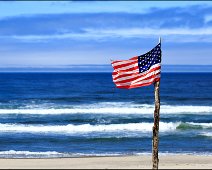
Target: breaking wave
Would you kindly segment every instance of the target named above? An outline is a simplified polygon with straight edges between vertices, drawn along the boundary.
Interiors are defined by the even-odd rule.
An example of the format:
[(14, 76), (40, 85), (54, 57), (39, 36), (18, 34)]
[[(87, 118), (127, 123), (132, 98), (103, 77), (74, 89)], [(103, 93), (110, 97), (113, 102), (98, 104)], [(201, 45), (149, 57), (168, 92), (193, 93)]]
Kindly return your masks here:
[[(18, 109), (0, 109), (0, 114), (43, 114), (41, 115), (50, 114), (153, 114), (154, 109), (154, 105), (142, 104), (144, 105), (136, 105), (134, 104), (128, 105), (128, 103), (124, 104), (124, 103), (120, 105), (117, 102), (117, 106), (115, 103), (111, 105), (103, 105), (99, 104), (93, 105), (89, 105), (75, 106), (72, 108), (34, 108), (26, 109), (28, 108)], [(161, 111), (160, 109), (161, 114), (208, 114), (212, 113), (212, 106), (181, 106), (161, 105)]]
[(203, 132), (199, 135), (212, 138), (212, 132)]
[(211, 129), (212, 127), (212, 123), (196, 123), (191, 122), (187, 123), (180, 123), (180, 125), (176, 128), (182, 130), (197, 129)]
[[(54, 126), (34, 125), (13, 124), (0, 124), (0, 132), (13, 132), (40, 133), (82, 133), (103, 132), (125, 132), (136, 131), (147, 132), (151, 132), (152, 130), (153, 123), (129, 123), (127, 124), (119, 124), (99, 125), (89, 125), (91, 124), (74, 125), (70, 124), (66, 125)], [(212, 127), (212, 123), (197, 123), (189, 122), (185, 123), (179, 122), (169, 122), (171, 123), (160, 122), (160, 132), (164, 132), (178, 130), (202, 129), (211, 129)]]
[[(92, 125), (88, 124), (76, 125), (71, 124), (65, 125), (50, 126), (38, 125), (33, 125), (13, 124), (0, 124), (0, 132), (16, 132), (21, 133), (19, 132), (34, 133), (82, 133), (103, 132), (107, 133), (108, 132), (138, 132), (151, 132), (152, 130), (153, 123), (130, 123), (126, 124), (119, 124), (99, 125)], [(202, 129), (211, 129), (212, 127), (212, 123), (197, 123), (189, 122), (185, 123), (179, 122), (171, 122), (167, 123), (163, 122), (160, 122), (160, 132), (164, 132), (178, 130)]]
[[(147, 132), (151, 132), (152, 130), (153, 123), (130, 123), (128, 124), (120, 124), (100, 125), (89, 125), (91, 124), (75, 125), (70, 124), (66, 125), (54, 126), (33, 125), (13, 124), (0, 124), (0, 132), (15, 132), (38, 133), (81, 133), (102, 132), (127, 132), (134, 131)], [(162, 132), (167, 131), (171, 131), (175, 130), (178, 125), (179, 127), (180, 122), (172, 123), (168, 123), (160, 122), (160, 131)]]

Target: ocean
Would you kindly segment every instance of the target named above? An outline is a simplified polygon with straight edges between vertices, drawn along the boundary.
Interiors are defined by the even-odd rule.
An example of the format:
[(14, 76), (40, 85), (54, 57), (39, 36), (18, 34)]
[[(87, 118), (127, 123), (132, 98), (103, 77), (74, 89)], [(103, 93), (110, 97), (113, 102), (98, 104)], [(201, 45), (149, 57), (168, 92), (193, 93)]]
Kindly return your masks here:
[[(154, 85), (133, 89), (117, 89), (112, 81), (111, 73), (94, 73), (0, 73), (0, 158), (41, 158), (64, 157), (99, 156), (128, 155), (142, 155), (151, 154), (152, 148), (152, 134), (154, 103)], [(162, 73), (161, 78), (160, 95), (161, 103), (159, 133), (159, 154), (189, 154), (212, 155), (212, 73)]]

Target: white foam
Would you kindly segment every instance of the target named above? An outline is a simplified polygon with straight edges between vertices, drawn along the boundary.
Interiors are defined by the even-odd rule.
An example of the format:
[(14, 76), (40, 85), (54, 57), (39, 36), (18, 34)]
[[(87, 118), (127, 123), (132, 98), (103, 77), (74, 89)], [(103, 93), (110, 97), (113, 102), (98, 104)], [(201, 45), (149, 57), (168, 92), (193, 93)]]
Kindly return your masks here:
[(188, 123), (193, 125), (202, 126), (202, 128), (211, 128), (212, 127), (212, 123), (198, 123), (188, 122)]
[(18, 154), (31, 155), (31, 154), (38, 155), (51, 155), (49, 154), (54, 155), (60, 155), (63, 153), (59, 153), (55, 151), (40, 152), (36, 152), (24, 151), (20, 151), (11, 150), (7, 151), (0, 151), (0, 154)]
[[(154, 110), (154, 105), (132, 105), (125, 103), (127, 104), (119, 105), (103, 105), (99, 104), (93, 105), (86, 105), (78, 106), (71, 108), (63, 108), (61, 109), (53, 108), (47, 109), (49, 108), (23, 109), (0, 109), (0, 114), (39, 114), (43, 115), (48, 114), (153, 114)], [(161, 109), (160, 110), (161, 114), (211, 114), (212, 112), (212, 107), (210, 106), (181, 106), (161, 105)]]
[(53, 151), (40, 152), (22, 151), (8, 150), (10, 151), (0, 151), (0, 158), (54, 158), (71, 157), (76, 157), (93, 156), (99, 156), (97, 157), (106, 156), (117, 156), (126, 155), (123, 153), (64, 153)]
[(208, 137), (212, 137), (212, 132), (202, 132), (200, 135)]
[[(119, 124), (99, 125), (92, 125), (88, 124), (76, 125), (69, 124), (67, 125), (53, 126), (33, 125), (13, 124), (0, 124), (0, 132), (17, 132), (22, 133), (20, 132), (35, 133), (77, 133), (77, 134), (81, 133), (102, 132), (126, 132), (124, 131), (131, 132), (135, 131), (142, 132), (151, 132), (152, 130), (153, 123), (129, 123), (127, 124)], [(160, 132), (167, 131), (172, 131), (176, 129), (176, 128), (180, 123), (181, 122), (173, 123), (168, 123), (160, 122)]]
[(0, 157), (4, 157), (7, 158), (5, 157), (18, 158), (31, 158), (36, 157), (36, 158), (40, 157), (44, 158), (42, 157), (62, 157), (69, 156), (68, 154), (62, 153), (61, 153), (54, 151), (38, 152), (24, 151), (20, 151), (11, 150), (7, 151), (0, 151)]
[[(116, 153), (118, 152), (110, 153), (64, 153), (53, 151), (40, 152), (22, 151), (8, 150), (10, 151), (0, 151), (0, 158), (53, 158), (72, 157), (76, 157), (95, 156), (99, 157), (104, 156), (115, 156), (134, 155), (149, 155), (150, 157), (151, 153), (149, 152), (145, 152), (139, 153), (141, 152), (123, 153)], [(163, 152), (159, 152), (159, 155), (194, 155), (192, 154), (203, 156), (211, 156), (212, 154), (210, 153), (204, 152), (200, 153), (194, 152), (183, 152), (179, 153)]]

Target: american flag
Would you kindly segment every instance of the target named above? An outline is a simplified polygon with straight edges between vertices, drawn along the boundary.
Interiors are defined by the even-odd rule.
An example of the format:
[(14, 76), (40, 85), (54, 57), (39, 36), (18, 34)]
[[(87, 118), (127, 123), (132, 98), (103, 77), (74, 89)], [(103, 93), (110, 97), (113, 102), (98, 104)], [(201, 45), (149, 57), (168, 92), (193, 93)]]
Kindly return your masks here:
[(112, 74), (113, 81), (115, 84), (117, 88), (123, 88), (128, 89), (151, 85), (153, 83), (160, 80), (161, 64), (161, 43), (160, 43), (150, 51), (142, 55), (134, 57), (128, 60), (120, 60), (112, 61), (112, 65), (114, 69), (113, 73)]

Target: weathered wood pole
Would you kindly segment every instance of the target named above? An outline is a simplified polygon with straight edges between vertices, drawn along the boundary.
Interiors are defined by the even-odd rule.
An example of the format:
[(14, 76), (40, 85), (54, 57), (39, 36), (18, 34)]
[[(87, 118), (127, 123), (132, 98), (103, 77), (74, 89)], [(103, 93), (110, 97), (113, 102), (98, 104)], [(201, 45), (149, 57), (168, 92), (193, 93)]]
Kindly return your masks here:
[(153, 165), (152, 169), (158, 169), (158, 165), (159, 161), (158, 156), (158, 146), (159, 140), (158, 136), (159, 132), (159, 119), (160, 103), (159, 90), (160, 82), (158, 81), (157, 83), (156, 81), (154, 85), (155, 89), (154, 91), (155, 95), (155, 103), (154, 120), (153, 133), (152, 154), (152, 159)]
[[(160, 87), (160, 81), (158, 81), (154, 83), (154, 87), (155, 101), (154, 119), (153, 133), (152, 146), (152, 162), (153, 164), (152, 169), (158, 169), (159, 160), (158, 155), (158, 150), (159, 136), (158, 138), (159, 134), (159, 122), (160, 116), (159, 118), (160, 110), (160, 97), (159, 93)], [(161, 37), (159, 40), (159, 43), (161, 43)]]

